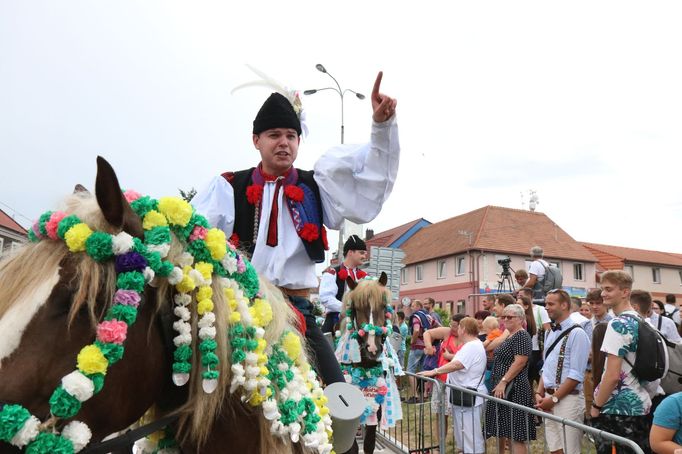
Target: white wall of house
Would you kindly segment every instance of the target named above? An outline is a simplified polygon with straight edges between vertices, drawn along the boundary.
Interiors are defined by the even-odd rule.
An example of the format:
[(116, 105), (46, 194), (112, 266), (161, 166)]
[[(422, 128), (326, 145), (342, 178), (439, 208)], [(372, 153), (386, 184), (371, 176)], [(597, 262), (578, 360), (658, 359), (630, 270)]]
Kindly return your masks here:
[(624, 269), (633, 276), (633, 288), (645, 290), (652, 293), (665, 294), (671, 293), (676, 294), (682, 293), (682, 269), (679, 268), (667, 267), (663, 265), (649, 265), (626, 263)]

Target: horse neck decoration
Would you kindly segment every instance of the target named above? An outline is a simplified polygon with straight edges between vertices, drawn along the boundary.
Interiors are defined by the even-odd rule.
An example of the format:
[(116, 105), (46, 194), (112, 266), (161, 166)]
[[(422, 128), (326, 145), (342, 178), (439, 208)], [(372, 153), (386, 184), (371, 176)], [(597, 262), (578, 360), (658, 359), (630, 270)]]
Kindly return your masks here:
[[(114, 171), (105, 160), (99, 157), (95, 202), (88, 192), (72, 195), (66, 212), (45, 212), (28, 234), (33, 243), (0, 265), (0, 452), (69, 453), (81, 451), (90, 441), (127, 428), (154, 405), (160, 413), (178, 411), (179, 446), (186, 452), (217, 452), (228, 446), (247, 452), (287, 452), (306, 449), (330, 453), (331, 421), (321, 387), (307, 360), (298, 332), (290, 328), (295, 318), (277, 289), (260, 280), (250, 263), (228, 244), (222, 231), (214, 229), (181, 198), (151, 199), (130, 191), (122, 193)], [(164, 320), (171, 312), (171, 298), (174, 304), (174, 351), (169, 354), (164, 346)], [(173, 440), (166, 439), (162, 447), (174, 447)]]
[(391, 297), (390, 290), (386, 289), (387, 277), (383, 271), (379, 279), (370, 277), (360, 280), (357, 284), (351, 279), (346, 280), (351, 291), (344, 295), (344, 301), (348, 308), (346, 312), (347, 322), (346, 331), (339, 341), (336, 353), (347, 382), (359, 387), (366, 396), (368, 403), (365, 413), (361, 416), (361, 423), (376, 425), (377, 410), (388, 406), (397, 407), (383, 413), (382, 428), (392, 427), (401, 416), (399, 397), (394, 374), (403, 375), (397, 357), (386, 338), (392, 331), (392, 323), (393, 307), (387, 303)]

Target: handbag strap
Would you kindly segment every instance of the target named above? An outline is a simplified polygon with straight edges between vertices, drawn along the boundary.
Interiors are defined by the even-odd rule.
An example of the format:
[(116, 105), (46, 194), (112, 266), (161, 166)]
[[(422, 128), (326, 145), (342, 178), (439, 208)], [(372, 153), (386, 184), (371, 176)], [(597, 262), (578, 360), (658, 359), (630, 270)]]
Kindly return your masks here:
[(545, 350), (544, 357), (546, 359), (558, 343), (563, 337), (568, 335), (574, 328), (578, 328), (580, 326), (576, 324), (570, 327), (561, 333), (561, 335), (556, 339), (555, 340), (547, 350)]

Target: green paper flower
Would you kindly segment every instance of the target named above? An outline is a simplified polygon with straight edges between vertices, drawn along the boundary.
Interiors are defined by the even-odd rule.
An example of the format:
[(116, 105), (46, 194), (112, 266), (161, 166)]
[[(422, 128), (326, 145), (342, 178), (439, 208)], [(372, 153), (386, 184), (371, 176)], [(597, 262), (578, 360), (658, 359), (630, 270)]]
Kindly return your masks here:
[(60, 418), (71, 418), (77, 414), (81, 407), (81, 402), (75, 397), (71, 395), (60, 385), (55, 390), (49, 400), (51, 412), (54, 415)]
[(195, 262), (204, 262), (211, 263), (214, 261), (204, 241), (205, 240), (198, 239), (188, 244), (188, 252), (194, 256)]
[(137, 315), (137, 310), (135, 307), (126, 305), (119, 304), (115, 304), (110, 308), (109, 312), (105, 315), (105, 320), (111, 320), (116, 319), (125, 322), (129, 327), (135, 322)]
[(53, 213), (52, 211), (47, 211), (41, 215), (38, 222), (39, 230), (40, 234), (44, 236), (48, 235), (46, 228), (46, 224), (50, 219)]
[(208, 338), (202, 341), (201, 342), (199, 348), (202, 353), (206, 353), (215, 351), (217, 347), (217, 342), (213, 339)]
[(169, 276), (172, 271), (174, 267), (173, 264), (167, 261), (162, 261), (162, 262), (158, 268), (159, 269), (154, 269), (155, 272), (158, 276), (165, 277)]
[(217, 355), (215, 353), (211, 352), (206, 352), (208, 353), (203, 353), (201, 357), (202, 366), (207, 367), (214, 367), (218, 365), (219, 363), (219, 359)]
[(81, 221), (78, 217), (74, 215), (64, 217), (58, 224), (57, 234), (59, 238), (64, 239), (66, 232), (73, 226), (77, 224), (81, 223)]
[(73, 444), (69, 440), (58, 435), (46, 432), (42, 432), (37, 436), (35, 440), (26, 447), (26, 454), (73, 454), (74, 452)]
[(191, 370), (191, 364), (187, 362), (177, 362), (173, 363), (172, 368), (174, 373), (189, 373)]
[(202, 378), (207, 380), (218, 379), (219, 375), (219, 372), (211, 370), (207, 370), (202, 373)]
[(144, 233), (145, 237), (145, 244), (159, 245), (164, 244), (168, 244), (171, 240), (170, 231), (169, 227), (165, 226), (158, 226), (149, 230)]
[(150, 198), (149, 196), (145, 196), (139, 198), (131, 203), (131, 207), (140, 218), (144, 218), (147, 213), (152, 210), (156, 210), (158, 207), (158, 201)]
[(138, 293), (142, 293), (145, 285), (145, 281), (143, 273), (136, 271), (130, 271), (128, 272), (124, 272), (119, 274), (117, 280), (117, 288), (121, 289), (138, 291)]
[(124, 352), (124, 348), (122, 345), (111, 343), (106, 343), (99, 341), (95, 341), (95, 345), (98, 346), (109, 363), (111, 365), (119, 361), (123, 356)]
[(174, 360), (180, 362), (187, 362), (192, 356), (192, 349), (187, 345), (182, 345), (175, 348), (174, 355)]
[(98, 373), (96, 374), (86, 374), (87, 377), (93, 382), (94, 386), (94, 394), (95, 394), (99, 393), (102, 389), (104, 385), (104, 381), (105, 377), (103, 374)]
[(86, 253), (96, 261), (103, 262), (113, 257), (112, 242), (112, 235), (103, 232), (95, 231), (86, 239)]
[(5, 405), (0, 412), (0, 440), (8, 443), (23, 426), (30, 416), (30, 412), (22, 406), (13, 404), (9, 405)]

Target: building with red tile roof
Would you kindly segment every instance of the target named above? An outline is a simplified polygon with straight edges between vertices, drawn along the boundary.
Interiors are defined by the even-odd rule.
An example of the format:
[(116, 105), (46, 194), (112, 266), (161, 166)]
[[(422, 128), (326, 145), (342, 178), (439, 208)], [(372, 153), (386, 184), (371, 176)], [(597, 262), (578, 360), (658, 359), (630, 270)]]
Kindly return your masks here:
[(27, 241), (27, 231), (9, 215), (0, 209), (0, 255), (1, 255)]

